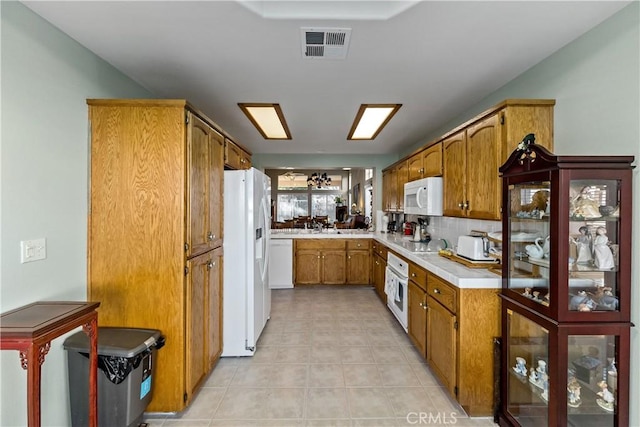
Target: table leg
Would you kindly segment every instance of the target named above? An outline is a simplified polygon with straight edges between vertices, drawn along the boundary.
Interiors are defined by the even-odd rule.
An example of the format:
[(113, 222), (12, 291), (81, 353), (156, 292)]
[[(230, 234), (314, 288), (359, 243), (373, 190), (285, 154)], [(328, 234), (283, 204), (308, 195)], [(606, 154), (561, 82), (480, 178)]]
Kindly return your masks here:
[[(31, 343), (26, 350), (27, 380), (27, 397), (28, 427), (40, 427), (41, 423), (40, 404), (40, 398), (41, 364), (44, 360), (44, 357), (48, 351), (49, 347), (49, 342), (42, 345)], [(21, 352), (21, 358), (25, 354)], [(24, 366), (24, 358), (23, 360), (23, 368)]]
[(97, 427), (98, 423), (97, 402), (97, 379), (98, 341), (97, 316), (94, 316), (89, 323), (83, 325), (83, 331), (87, 334), (90, 339), (90, 361), (89, 384), (89, 419), (90, 427)]

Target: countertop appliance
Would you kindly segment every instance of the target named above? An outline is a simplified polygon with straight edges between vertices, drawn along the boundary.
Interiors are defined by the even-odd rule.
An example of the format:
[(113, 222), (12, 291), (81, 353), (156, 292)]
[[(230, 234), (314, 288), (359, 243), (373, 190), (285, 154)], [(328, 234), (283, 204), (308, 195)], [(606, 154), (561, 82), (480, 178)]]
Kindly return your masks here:
[(293, 288), (293, 239), (272, 239), (270, 244), (269, 265), (269, 288), (274, 289)]
[(476, 236), (464, 235), (458, 237), (457, 251), (456, 253), (461, 257), (474, 261), (495, 261), (495, 259), (489, 256), (490, 241), (486, 237)]
[(253, 356), (257, 341), (270, 315), (271, 303), (271, 291), (269, 287), (268, 275), (270, 239), (270, 178), (255, 168), (247, 170), (224, 171), (224, 235), (223, 338), (223, 349), (222, 356)]
[(404, 213), (409, 214), (439, 216), (443, 216), (443, 184), (442, 177), (429, 177), (418, 180), (407, 182), (404, 186)]
[(408, 331), (408, 263), (392, 253), (388, 251), (387, 260), (387, 265), (385, 273), (385, 292), (387, 296), (387, 305), (406, 332)]

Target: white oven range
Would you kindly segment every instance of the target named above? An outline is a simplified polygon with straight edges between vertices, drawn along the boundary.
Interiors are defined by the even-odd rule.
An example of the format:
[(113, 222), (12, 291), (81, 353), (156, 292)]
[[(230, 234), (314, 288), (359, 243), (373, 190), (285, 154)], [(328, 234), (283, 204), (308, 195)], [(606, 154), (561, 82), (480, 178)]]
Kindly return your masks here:
[(399, 322), (405, 331), (408, 331), (408, 309), (407, 305), (408, 299), (408, 263), (389, 251), (387, 258), (387, 265), (385, 273), (385, 292), (387, 296), (387, 305)]

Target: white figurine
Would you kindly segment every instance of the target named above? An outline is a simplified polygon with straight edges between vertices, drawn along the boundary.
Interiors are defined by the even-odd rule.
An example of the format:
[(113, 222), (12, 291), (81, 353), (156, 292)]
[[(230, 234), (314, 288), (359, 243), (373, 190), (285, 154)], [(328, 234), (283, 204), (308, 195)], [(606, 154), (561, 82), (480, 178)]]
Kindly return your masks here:
[(580, 392), (581, 394), (581, 387), (575, 377), (571, 377), (568, 382), (567, 388), (568, 394), (568, 406), (573, 407), (579, 407), (581, 403)]
[(601, 216), (599, 209), (599, 203), (591, 198), (589, 191), (589, 187), (587, 185), (581, 189), (580, 193), (571, 200), (571, 216), (589, 219), (600, 218)]
[(597, 404), (604, 409), (611, 412), (614, 410), (614, 405), (615, 397), (608, 389), (607, 383), (605, 381), (601, 381), (597, 384), (602, 390), (596, 394), (602, 398), (600, 399), (596, 399)]
[(581, 263), (589, 263), (593, 260), (592, 253), (592, 238), (588, 226), (583, 226), (579, 228), (580, 235), (574, 240), (576, 246), (577, 254), (577, 258), (576, 262)]
[(516, 365), (513, 369), (518, 375), (527, 376), (526, 361), (524, 358), (520, 357), (516, 357)]
[(595, 260), (594, 263), (597, 268), (603, 270), (608, 270), (614, 268), (614, 263), (613, 254), (608, 244), (609, 241), (604, 227), (601, 226), (596, 229), (596, 236), (594, 240), (593, 251)]

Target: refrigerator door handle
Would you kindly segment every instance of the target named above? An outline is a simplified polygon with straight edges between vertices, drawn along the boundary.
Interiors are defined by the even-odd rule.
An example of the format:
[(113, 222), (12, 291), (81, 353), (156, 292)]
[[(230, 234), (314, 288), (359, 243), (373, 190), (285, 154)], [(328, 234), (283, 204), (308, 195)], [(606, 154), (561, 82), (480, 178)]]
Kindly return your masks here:
[(266, 201), (267, 197), (262, 197), (260, 209), (262, 214), (261, 217), (261, 226), (263, 230), (262, 241), (262, 252), (264, 255), (264, 261), (262, 265), (261, 278), (263, 283), (266, 281), (267, 277), (269, 261), (269, 252), (270, 228), (266, 227), (270, 227), (269, 214), (268, 207)]

